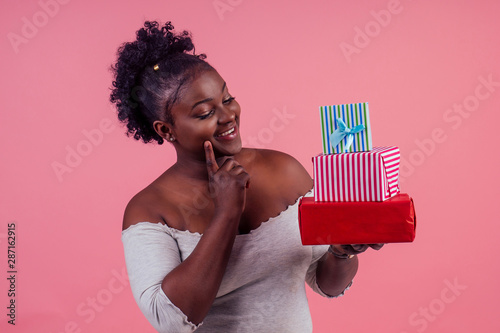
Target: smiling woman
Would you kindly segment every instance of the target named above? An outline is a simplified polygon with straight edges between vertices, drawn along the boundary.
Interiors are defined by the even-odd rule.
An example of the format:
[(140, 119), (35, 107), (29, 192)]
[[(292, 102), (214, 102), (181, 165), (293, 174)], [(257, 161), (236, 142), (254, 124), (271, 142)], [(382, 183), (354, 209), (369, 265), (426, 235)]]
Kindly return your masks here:
[(239, 130), (241, 109), (222, 77), (204, 59), (205, 55), (196, 55), (189, 33), (175, 34), (170, 22), (161, 27), (157, 22), (147, 22), (137, 33), (137, 40), (119, 47), (117, 63), (113, 67), (115, 77), (111, 99), (117, 106), (119, 119), (124, 122), (135, 139), (162, 144), (165, 140), (173, 145), (177, 155), (177, 162), (131, 199), (124, 213), (122, 238), (130, 284), (136, 301), (151, 324), (160, 332), (311, 332), (312, 327), (304, 281), (317, 293), (326, 297), (342, 296), (357, 272), (358, 256), (348, 255), (348, 247), (309, 246), (302, 246), (297, 221), (298, 199), (311, 193), (312, 181), (308, 173), (292, 156), (276, 151), (243, 148)]
[[(181, 96), (171, 109), (171, 114), (176, 123), (158, 120), (154, 122), (153, 126), (158, 134), (174, 144), (179, 158), (181, 154), (187, 154), (194, 158), (201, 156), (204, 162), (203, 142), (207, 140), (211, 141), (214, 151), (222, 155), (233, 155), (241, 150), (241, 140), (238, 132), (240, 113), (240, 106), (229, 93), (226, 83), (215, 70), (210, 69), (196, 75), (180, 92)], [(181, 135), (189, 132), (192, 135)]]

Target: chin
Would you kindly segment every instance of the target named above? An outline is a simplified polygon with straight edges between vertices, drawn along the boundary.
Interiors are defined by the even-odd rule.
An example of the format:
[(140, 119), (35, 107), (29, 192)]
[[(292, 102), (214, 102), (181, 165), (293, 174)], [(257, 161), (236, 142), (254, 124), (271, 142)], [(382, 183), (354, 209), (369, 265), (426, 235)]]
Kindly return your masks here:
[(233, 156), (241, 152), (242, 148), (242, 144), (241, 139), (237, 139), (239, 140), (236, 140), (230, 144), (219, 144), (217, 141), (217, 145), (214, 145), (214, 155), (217, 157), (229, 156)]

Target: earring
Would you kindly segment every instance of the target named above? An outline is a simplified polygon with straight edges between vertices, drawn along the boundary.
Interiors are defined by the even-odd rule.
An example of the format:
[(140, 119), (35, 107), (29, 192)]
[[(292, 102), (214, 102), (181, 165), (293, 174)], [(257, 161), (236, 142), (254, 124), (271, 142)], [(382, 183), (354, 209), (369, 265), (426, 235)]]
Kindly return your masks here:
[(168, 140), (171, 142), (173, 142), (175, 139), (172, 137), (171, 136)]

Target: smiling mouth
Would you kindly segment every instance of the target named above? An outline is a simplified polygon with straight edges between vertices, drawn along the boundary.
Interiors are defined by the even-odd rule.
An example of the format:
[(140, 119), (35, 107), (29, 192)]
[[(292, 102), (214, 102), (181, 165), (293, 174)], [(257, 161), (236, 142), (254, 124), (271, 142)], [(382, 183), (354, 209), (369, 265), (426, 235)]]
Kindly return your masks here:
[(231, 128), (231, 129), (220, 134), (216, 135), (216, 137), (221, 137), (226, 136), (231, 134), (235, 131), (235, 127)]

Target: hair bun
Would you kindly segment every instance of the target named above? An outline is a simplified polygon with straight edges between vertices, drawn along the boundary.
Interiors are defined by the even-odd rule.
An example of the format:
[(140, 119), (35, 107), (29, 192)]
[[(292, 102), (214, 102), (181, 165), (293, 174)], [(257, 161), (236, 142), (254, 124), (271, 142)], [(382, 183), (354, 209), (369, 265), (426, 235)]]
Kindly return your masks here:
[(114, 73), (113, 89), (110, 98), (111, 102), (116, 104), (118, 111), (118, 118), (127, 125), (129, 136), (131, 133), (136, 140), (141, 139), (145, 142), (156, 141), (161, 144), (164, 140), (152, 128), (152, 121), (164, 116), (168, 120), (172, 121), (169, 109), (176, 98), (176, 94), (165, 99), (165, 87), (179, 85), (175, 78), (189, 70), (201, 65), (205, 68), (212, 68), (205, 60), (205, 54), (196, 55), (190, 33), (186, 31), (174, 33), (174, 27), (169, 20), (161, 28), (157, 21), (146, 21), (143, 27), (137, 31), (135, 41), (122, 44), (118, 49), (117, 56), (117, 62), (110, 68)]
[(170, 21), (160, 27), (157, 21), (146, 21), (143, 28), (137, 31), (135, 46), (138, 52), (143, 52), (143, 64), (150, 65), (158, 62), (163, 59), (176, 54), (187, 53), (195, 49), (189, 31), (183, 31), (177, 34), (173, 33), (174, 27)]

